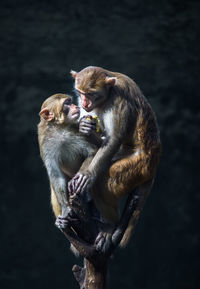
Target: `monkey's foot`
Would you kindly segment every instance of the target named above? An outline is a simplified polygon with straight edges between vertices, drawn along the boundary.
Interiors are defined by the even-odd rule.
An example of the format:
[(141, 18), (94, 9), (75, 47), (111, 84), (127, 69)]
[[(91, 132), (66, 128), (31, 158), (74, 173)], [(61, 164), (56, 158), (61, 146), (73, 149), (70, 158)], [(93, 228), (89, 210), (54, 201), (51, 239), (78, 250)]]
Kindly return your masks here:
[(94, 244), (97, 251), (99, 251), (105, 254), (106, 253), (108, 252), (112, 244), (112, 233), (110, 232), (100, 232), (97, 237)]
[(58, 228), (62, 230), (70, 226), (75, 226), (81, 223), (80, 222), (80, 221), (76, 214), (72, 211), (70, 211), (70, 213), (66, 216), (59, 215), (56, 220), (55, 224)]
[(82, 286), (84, 281), (86, 269), (81, 267), (77, 265), (74, 265), (72, 269), (74, 275), (77, 281), (80, 285), (81, 286)]

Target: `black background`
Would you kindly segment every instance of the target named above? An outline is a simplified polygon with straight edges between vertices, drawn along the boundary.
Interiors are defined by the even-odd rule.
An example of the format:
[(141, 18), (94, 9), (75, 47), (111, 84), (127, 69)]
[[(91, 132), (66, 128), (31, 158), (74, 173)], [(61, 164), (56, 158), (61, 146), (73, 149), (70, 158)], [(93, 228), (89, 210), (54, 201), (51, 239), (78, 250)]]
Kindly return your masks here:
[(198, 210), (199, 192), (199, 137), (200, 133), (199, 68), (199, 55), (200, 51), (199, 38), (199, 1), (163, 0), (156, 1), (144, 0), (58, 1), (8, 1), (1, 0), (0, 13), (0, 79), (1, 83), (0, 104), (1, 131), (0, 135), (1, 159), (0, 210), (1, 214), (0, 289), (36, 289), (79, 288), (72, 275), (71, 268), (77, 261), (70, 251), (67, 239), (54, 227), (54, 218), (50, 207), (49, 186), (47, 176), (39, 155), (37, 136), (38, 113), (42, 102), (50, 95), (57, 92), (72, 93), (73, 83), (69, 73), (70, 69), (79, 70), (89, 65), (101, 66), (110, 70), (124, 73), (135, 79), (156, 112), (161, 133), (163, 153), (155, 184), (138, 224), (134, 237), (126, 250), (118, 250), (110, 265), (110, 288), (143, 289), (200, 289), (198, 244), (199, 238)]

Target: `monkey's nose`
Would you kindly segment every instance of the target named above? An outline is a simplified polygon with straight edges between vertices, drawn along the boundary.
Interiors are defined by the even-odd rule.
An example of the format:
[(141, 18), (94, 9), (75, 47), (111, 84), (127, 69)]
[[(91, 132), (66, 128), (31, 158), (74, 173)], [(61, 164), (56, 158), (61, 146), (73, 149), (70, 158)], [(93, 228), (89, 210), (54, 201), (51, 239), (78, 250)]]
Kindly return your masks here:
[(91, 107), (92, 103), (89, 99), (82, 99), (81, 104), (81, 106), (85, 109), (87, 109)]

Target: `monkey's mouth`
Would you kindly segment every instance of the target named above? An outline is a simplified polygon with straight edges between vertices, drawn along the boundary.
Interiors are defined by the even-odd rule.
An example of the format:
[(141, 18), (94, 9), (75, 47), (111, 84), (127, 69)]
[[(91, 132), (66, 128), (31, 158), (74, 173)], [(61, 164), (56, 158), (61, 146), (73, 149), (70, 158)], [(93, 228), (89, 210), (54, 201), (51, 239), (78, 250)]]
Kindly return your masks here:
[(92, 107), (83, 107), (83, 109), (87, 112), (91, 112), (92, 111)]
[(72, 118), (74, 119), (79, 118), (80, 114), (80, 111), (78, 109), (76, 112), (72, 113)]
[(82, 104), (82, 108), (86, 111), (89, 112), (93, 110), (93, 107), (92, 102), (90, 105), (84, 106)]

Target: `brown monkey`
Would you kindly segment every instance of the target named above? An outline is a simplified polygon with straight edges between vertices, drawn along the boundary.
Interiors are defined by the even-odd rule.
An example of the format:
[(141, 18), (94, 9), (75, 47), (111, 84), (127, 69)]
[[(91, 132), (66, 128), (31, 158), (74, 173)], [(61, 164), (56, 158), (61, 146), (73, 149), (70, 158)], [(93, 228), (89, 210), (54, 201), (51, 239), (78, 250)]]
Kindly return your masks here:
[[(94, 112), (100, 119), (104, 129), (105, 139), (102, 145), (98, 150), (92, 161), (88, 167), (81, 167), (79, 171), (76, 175), (69, 183), (69, 190), (75, 192), (83, 192), (83, 187), (85, 190), (85, 184), (92, 188), (94, 201), (96, 199), (96, 204), (107, 218), (112, 222), (117, 222), (114, 218), (118, 216), (118, 200), (127, 194), (135, 188), (153, 179), (156, 171), (160, 156), (161, 148), (160, 138), (155, 115), (151, 107), (135, 82), (127, 76), (123, 74), (109, 71), (99, 67), (93, 67), (91, 66), (84, 69), (79, 72), (71, 71), (72, 76), (75, 78), (75, 89), (80, 99), (82, 108), (87, 112)], [(107, 170), (109, 170), (109, 176), (106, 190), (100, 192), (98, 189), (102, 175)], [(110, 208), (117, 213), (109, 214)], [(97, 191), (94, 190), (95, 186), (97, 186)], [(95, 195), (98, 190), (98, 197)]]
[[(90, 139), (85, 135), (79, 132), (79, 125), (78, 120), (80, 113), (79, 107), (72, 103), (72, 99), (69, 95), (61, 94), (55, 94), (45, 100), (41, 108), (40, 115), (41, 119), (38, 128), (38, 136), (41, 156), (46, 168), (50, 180), (51, 190), (51, 202), (56, 218), (59, 215), (66, 216), (69, 214), (70, 210), (68, 202), (68, 197), (67, 183), (75, 174), (79, 169), (81, 165), (84, 167), (84, 162), (90, 162), (97, 150), (97, 145), (100, 140), (90, 135)], [(84, 130), (84, 125), (81, 129)]]

